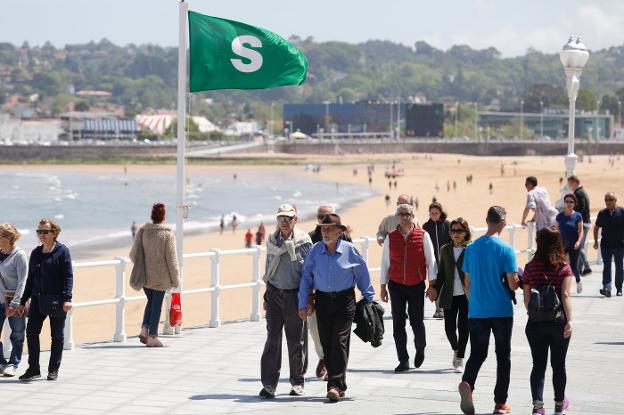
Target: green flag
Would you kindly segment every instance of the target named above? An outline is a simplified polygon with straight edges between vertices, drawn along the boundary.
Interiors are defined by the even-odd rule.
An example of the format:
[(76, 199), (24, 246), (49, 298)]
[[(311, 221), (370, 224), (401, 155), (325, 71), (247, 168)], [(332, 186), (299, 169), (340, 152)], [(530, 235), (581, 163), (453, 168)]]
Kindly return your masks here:
[(296, 47), (277, 35), (267, 30), (238, 22), (204, 15), (189, 11), (190, 68), (190, 92), (220, 89), (260, 89), (288, 85), (301, 85), (306, 77), (308, 63), (306, 57)]

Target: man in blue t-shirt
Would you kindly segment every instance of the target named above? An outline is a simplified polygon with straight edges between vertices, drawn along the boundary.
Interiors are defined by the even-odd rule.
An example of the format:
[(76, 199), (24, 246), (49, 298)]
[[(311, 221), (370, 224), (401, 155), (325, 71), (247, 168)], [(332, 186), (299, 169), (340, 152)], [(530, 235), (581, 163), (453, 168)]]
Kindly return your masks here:
[(518, 281), (516, 259), (514, 250), (500, 239), (499, 235), (506, 225), (506, 210), (499, 206), (493, 206), (488, 209), (486, 220), (488, 229), (486, 234), (467, 246), (464, 256), (463, 269), (465, 276), (465, 291), (469, 301), (469, 326), (471, 350), (459, 388), (461, 399), (460, 407), (464, 414), (475, 414), (475, 409), (472, 400), (472, 392), (481, 366), (487, 357), (490, 333), (494, 334), (497, 362), (497, 378), (494, 393), (495, 406), (493, 414), (511, 413), (511, 408), (507, 403), (511, 364), (511, 339), (513, 324), (513, 307), (511, 302), (513, 293), (518, 287)]

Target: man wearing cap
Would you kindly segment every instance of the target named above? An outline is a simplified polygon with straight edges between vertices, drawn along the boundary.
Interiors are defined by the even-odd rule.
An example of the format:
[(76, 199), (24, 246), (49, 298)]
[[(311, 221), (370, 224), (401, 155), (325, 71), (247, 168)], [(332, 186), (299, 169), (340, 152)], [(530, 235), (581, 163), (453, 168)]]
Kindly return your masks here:
[(462, 269), (465, 274), (464, 289), (469, 301), (469, 329), (471, 350), (459, 388), (461, 399), (460, 407), (464, 414), (475, 414), (472, 396), (479, 370), (487, 357), (490, 334), (494, 334), (497, 363), (497, 374), (494, 392), (494, 414), (505, 414), (511, 412), (511, 408), (507, 403), (511, 364), (511, 340), (513, 324), (513, 309), (510, 290), (515, 291), (518, 287), (518, 281), (515, 251), (498, 237), (506, 225), (506, 210), (499, 206), (491, 206), (486, 214), (487, 232), (466, 247)]
[[(319, 361), (316, 368), (316, 376), (325, 380), (326, 380), (327, 371), (324, 359), (324, 355), (318, 331), (318, 327), (316, 313), (312, 311), (312, 314), (308, 316), (307, 323), (311, 339), (312, 338)], [(315, 229), (309, 233), (311, 239), (313, 244), (322, 240), (321, 228), (320, 224), (327, 214), (335, 213), (334, 208), (330, 205), (320, 205), (317, 210), (317, 217), (318, 223)], [(346, 232), (342, 232), (339, 238), (347, 241), (352, 242), (351, 238), (348, 236)]]
[(277, 211), (277, 230), (267, 238), (267, 251), (266, 270), (263, 279), (267, 285), (264, 297), (264, 308), (266, 312), (267, 338), (261, 360), (261, 380), (263, 387), (259, 394), (263, 398), (273, 398), (278, 384), (282, 358), (282, 329), (284, 329), (288, 346), (291, 390), (290, 395), (299, 396), (304, 394), (304, 376), (307, 369), (307, 324), (298, 317), (298, 293), (304, 260), (312, 245), (309, 235), (295, 228), (297, 220), (295, 208), (289, 204), (282, 204)]
[[(388, 233), (396, 229), (398, 224), (398, 221), (395, 213), (393, 212), (383, 218), (378, 228), (378, 231), (376, 235), (377, 243), (382, 246), (386, 237)], [(402, 194), (398, 196), (396, 205), (406, 204), (410, 204), (410, 195)]]
[[(347, 389), (346, 380), (350, 336), (356, 305), (354, 288), (356, 284), (366, 301), (372, 303), (374, 292), (366, 262), (352, 243), (339, 239), (341, 233), (347, 229), (337, 214), (327, 214), (320, 223), (323, 240), (313, 246), (305, 260), (299, 290), (299, 316), (304, 322), (312, 311), (316, 311), (320, 339), (323, 348), (328, 377), (327, 396), (331, 402), (337, 402)], [(308, 301), (313, 288), (314, 292), (314, 305)]]
[(437, 274), (437, 265), (433, 245), (428, 232), (414, 223), (414, 208), (408, 204), (398, 204), (396, 211), (398, 226), (386, 236), (383, 246), (380, 275), (381, 288), (380, 293), (382, 301), (388, 302), (388, 289), (390, 293), (393, 323), (393, 333), (399, 364), (395, 369), (397, 373), (409, 370), (409, 355), (407, 351), (406, 317), (406, 307), (413, 333), (416, 352), (414, 364), (418, 369), (424, 361), (426, 341), (424, 319), (424, 305), (425, 285), (429, 275), (435, 279)]

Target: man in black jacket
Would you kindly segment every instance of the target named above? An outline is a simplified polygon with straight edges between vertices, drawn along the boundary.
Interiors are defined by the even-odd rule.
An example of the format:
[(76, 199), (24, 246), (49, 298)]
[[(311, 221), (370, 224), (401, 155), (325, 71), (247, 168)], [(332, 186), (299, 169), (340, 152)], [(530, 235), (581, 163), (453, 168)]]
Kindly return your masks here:
[(589, 263), (587, 259), (585, 245), (587, 236), (591, 228), (590, 209), (590, 203), (588, 194), (580, 184), (580, 180), (575, 174), (567, 178), (568, 186), (574, 193), (577, 199), (577, 204), (574, 210), (582, 214), (583, 222), (583, 237), (581, 241), (580, 248), (579, 263), (581, 274), (586, 275), (592, 272)]

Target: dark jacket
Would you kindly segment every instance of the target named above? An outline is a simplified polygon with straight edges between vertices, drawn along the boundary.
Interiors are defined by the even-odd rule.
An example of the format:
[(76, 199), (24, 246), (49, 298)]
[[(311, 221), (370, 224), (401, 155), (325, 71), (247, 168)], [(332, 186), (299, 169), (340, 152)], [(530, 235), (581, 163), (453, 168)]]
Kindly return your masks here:
[(460, 280), (463, 286), (465, 285), (465, 274), (462, 269), (465, 251), (465, 248), (459, 256), (457, 263), (455, 261), (453, 247), (453, 243), (450, 243), (443, 246), (440, 251), (440, 259), (438, 265), (438, 271), (437, 278), (435, 282), (435, 287), (438, 293), (440, 307), (446, 309), (450, 309), (452, 305), (454, 287), (455, 271), (457, 269), (459, 274)]
[(384, 328), (383, 315), (385, 311), (381, 305), (374, 300), (370, 305), (364, 298), (356, 304), (356, 309), (354, 319), (356, 326), (354, 332), (363, 342), (370, 342), (373, 347), (379, 347), (382, 343)]
[(445, 245), (451, 242), (450, 231), (450, 222), (447, 220), (443, 220), (435, 222), (430, 219), (422, 226), (428, 233), (433, 243), (434, 250), (436, 262), (439, 262), (439, 256), (440, 248)]
[(38, 297), (41, 293), (48, 294), (61, 294), (63, 297), (63, 301), (71, 302), (72, 298), (73, 280), (73, 269), (69, 249), (61, 243), (57, 242), (53, 251), (49, 253), (42, 253), (42, 246), (35, 247), (30, 256), (28, 276), (24, 293), (21, 300), (21, 304), (24, 305), (30, 297)]
[(575, 210), (582, 214), (583, 222), (588, 224), (591, 223), (590, 214), (590, 206), (589, 197), (587, 193), (583, 187), (580, 186), (573, 192), (577, 199), (577, 204)]
[[(314, 231), (309, 232), (309, 235), (312, 240), (312, 244), (314, 244), (322, 240), (322, 236), (321, 232), (320, 225), (317, 225)], [(339, 239), (345, 240), (349, 242), (353, 242), (350, 236), (345, 232), (344, 232), (340, 235)]]

